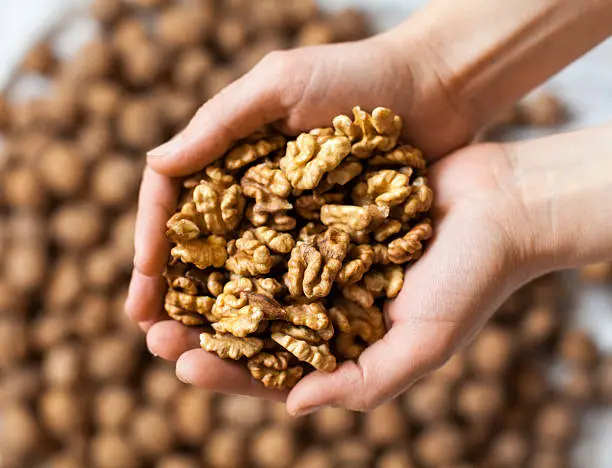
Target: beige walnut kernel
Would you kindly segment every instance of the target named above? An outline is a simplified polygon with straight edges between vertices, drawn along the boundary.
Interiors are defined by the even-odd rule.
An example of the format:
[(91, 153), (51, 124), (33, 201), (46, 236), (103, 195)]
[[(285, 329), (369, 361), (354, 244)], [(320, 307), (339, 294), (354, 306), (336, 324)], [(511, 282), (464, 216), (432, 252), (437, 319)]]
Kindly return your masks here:
[(391, 242), (388, 247), (389, 260), (393, 263), (400, 264), (416, 260), (422, 255), (423, 249), (422, 242), (432, 237), (433, 231), (430, 221), (426, 220), (416, 225), (406, 234), (402, 237)]
[(293, 387), (301, 377), (304, 369), (300, 366), (289, 366), (291, 355), (290, 353), (281, 351), (273, 354), (263, 352), (253, 357), (248, 360), (247, 366), (252, 376), (262, 382), (266, 388), (272, 388), (280, 390)]
[(211, 266), (218, 268), (223, 266), (227, 258), (226, 245), (226, 241), (222, 236), (212, 235), (202, 239), (191, 239), (179, 244), (172, 248), (171, 253), (172, 257), (176, 260), (180, 260), (186, 263), (190, 263), (201, 269), (205, 269)]
[(295, 338), (290, 335), (277, 332), (273, 332), (271, 336), (273, 340), (284, 348), (300, 360), (308, 363), (318, 370), (329, 372), (333, 371), (336, 367), (336, 359), (331, 352), (328, 345), (324, 343), (320, 345), (315, 345), (311, 344), (306, 341)]
[(229, 170), (238, 170), (248, 165), (257, 160), (267, 156), (271, 153), (284, 147), (285, 139), (282, 135), (271, 135), (256, 141), (246, 141), (235, 146), (225, 157), (225, 168)]
[(218, 333), (231, 333), (233, 336), (243, 338), (252, 333), (257, 331), (261, 322), (264, 318), (264, 314), (261, 308), (254, 304), (249, 300), (249, 295), (243, 293), (238, 296), (223, 293), (217, 297), (216, 301), (212, 310), (213, 321), (212, 326)]
[[(269, 273), (273, 266), (280, 261), (280, 256), (271, 254), (269, 247), (256, 236), (254, 232), (250, 231), (246, 231), (239, 239), (230, 241), (227, 246), (227, 251), (229, 255), (224, 267), (236, 274), (247, 276), (255, 276)], [(285, 247), (282, 242), (279, 242), (281, 248)], [(275, 240), (267, 236), (270, 241)]]
[(325, 174), (337, 168), (343, 160), (350, 152), (350, 142), (346, 136), (319, 135), (310, 133), (300, 134), (295, 142), (288, 142), (286, 155), (280, 161), (280, 167), (291, 183), (294, 188), (301, 190), (313, 189), (317, 186)]
[(339, 271), (342, 267), (342, 263), (348, 251), (350, 239), (347, 233), (333, 227), (328, 229), (315, 240), (299, 242), (292, 251), (288, 264), (288, 270), (285, 280), (290, 293), (294, 296), (299, 296), (303, 295), (310, 299), (324, 297), (328, 295)]
[(214, 335), (207, 333), (200, 333), (200, 341), (201, 347), (207, 351), (216, 353), (221, 358), (227, 358), (237, 360), (243, 357), (249, 358), (259, 353), (263, 347), (264, 343), (261, 339), (253, 337), (242, 338), (236, 337), (230, 334), (223, 334), (217, 333)]
[(288, 200), (291, 190), (291, 185), (289, 181), (282, 171), (273, 167), (269, 161), (249, 168), (241, 180), (241, 185), (243, 193), (247, 197), (255, 199), (255, 203), (252, 209), (255, 213), (275, 213), (291, 209), (292, 205)]
[(164, 307), (170, 318), (181, 322), (186, 325), (191, 326), (202, 325), (214, 319), (212, 312), (215, 302), (214, 298), (206, 296), (197, 296), (188, 294), (183, 292), (170, 289), (166, 294)]
[(389, 151), (393, 149), (397, 143), (402, 129), (402, 119), (389, 109), (380, 107), (373, 110), (371, 115), (361, 109), (358, 105), (353, 110), (354, 119), (352, 120), (347, 116), (343, 115), (336, 117), (333, 121), (333, 125), (336, 131), (336, 135), (342, 135), (348, 137), (352, 143), (351, 154), (361, 159), (370, 157), (374, 151)]

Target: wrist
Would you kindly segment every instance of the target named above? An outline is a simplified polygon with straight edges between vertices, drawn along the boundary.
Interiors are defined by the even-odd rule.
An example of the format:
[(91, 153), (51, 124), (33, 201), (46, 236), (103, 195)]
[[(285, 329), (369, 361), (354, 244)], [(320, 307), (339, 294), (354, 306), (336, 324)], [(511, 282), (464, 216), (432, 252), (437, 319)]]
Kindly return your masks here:
[(501, 185), (502, 191), (507, 194), (506, 223), (520, 233), (519, 241), (522, 245), (522, 254), (537, 275), (555, 270), (573, 268), (599, 261), (612, 260), (612, 159), (609, 154), (609, 149), (612, 145), (612, 127), (608, 126), (539, 140), (501, 145), (504, 163), (511, 168)]
[(486, 0), (469, 0), (461, 3), (451, 0), (435, 0), (390, 33), (404, 52), (404, 60), (411, 62), (416, 84), (441, 95), (446, 101), (445, 110), (452, 119), (461, 123), (462, 129), (450, 129), (462, 134), (462, 143), (466, 142), (503, 109), (510, 106), (525, 94), (607, 37), (612, 31), (612, 1), (588, 0), (577, 2), (570, 0), (520, 0), (503, 3)]

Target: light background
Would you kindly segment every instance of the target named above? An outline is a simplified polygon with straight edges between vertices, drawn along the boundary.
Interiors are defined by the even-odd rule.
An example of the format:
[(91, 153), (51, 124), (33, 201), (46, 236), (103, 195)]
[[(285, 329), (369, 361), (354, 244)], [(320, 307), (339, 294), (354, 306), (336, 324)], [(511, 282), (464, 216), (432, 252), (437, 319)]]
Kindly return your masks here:
[[(0, 88), (7, 84), (19, 59), (37, 39), (71, 18), (87, 11), (90, 0), (0, 0)], [(546, 86), (563, 98), (570, 108), (573, 118), (566, 129), (579, 128), (612, 121), (612, 39), (603, 44), (553, 78)], [(567, 277), (569, 285), (578, 292), (573, 319), (576, 326), (589, 330), (608, 352), (612, 352), (612, 294), (609, 289), (596, 287), (587, 288), (579, 286), (575, 274), (569, 273)], [(612, 468), (612, 410), (596, 410), (587, 414), (584, 424), (584, 435), (575, 452), (576, 466), (580, 468)], [(319, 0), (323, 7), (333, 9), (349, 6), (359, 7), (370, 11), (378, 28), (387, 28), (401, 21), (414, 9), (426, 3), (424, 0)], [(61, 34), (62, 49), (68, 51), (91, 33), (91, 24), (86, 21), (79, 21), (69, 34)], [(520, 137), (538, 136), (538, 131), (529, 131)], [(25, 92), (30, 93), (33, 86), (29, 86)]]

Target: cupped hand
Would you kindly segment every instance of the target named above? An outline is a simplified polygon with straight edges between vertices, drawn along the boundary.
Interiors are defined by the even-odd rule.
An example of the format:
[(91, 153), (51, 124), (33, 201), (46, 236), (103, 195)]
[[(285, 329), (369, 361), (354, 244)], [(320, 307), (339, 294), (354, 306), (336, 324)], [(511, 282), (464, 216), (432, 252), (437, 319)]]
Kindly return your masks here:
[[(170, 248), (164, 237), (165, 223), (175, 210), (180, 177), (198, 171), (223, 153), (233, 141), (245, 136), (267, 123), (273, 123), (289, 134), (330, 123), (332, 116), (349, 112), (356, 103), (369, 110), (379, 105), (392, 107), (404, 119), (405, 139), (424, 149), (427, 155), (435, 157), (463, 144), (471, 132), (463, 117), (456, 112), (452, 98), (439, 82), (426, 73), (422, 62), (407, 60), (406, 44), (398, 44), (388, 34), (361, 42), (309, 48), (271, 54), (253, 70), (204, 105), (185, 129), (171, 141), (150, 153), (141, 188), (135, 242), (135, 265), (126, 312), (148, 332), (148, 345), (152, 352), (167, 359), (178, 360), (177, 372), (183, 379), (214, 390), (283, 398), (285, 394), (265, 390), (242, 369), (198, 349), (198, 331), (164, 319), (162, 312), (164, 285), (162, 276)], [(502, 230), (496, 235), (489, 219), (499, 208), (490, 207), (496, 176), (489, 161), (482, 168), (465, 155), (458, 155), (431, 168), (432, 182), (437, 195), (437, 236), (428, 252), (408, 274), (403, 294), (386, 310), (391, 330), (384, 340), (366, 352), (360, 365), (346, 364), (329, 377), (314, 373), (298, 385), (289, 399), (289, 408), (293, 411), (322, 404), (340, 404), (357, 409), (364, 409), (400, 390), (409, 374), (416, 375), (441, 362), (462, 337), (476, 329), (503, 292), (495, 290), (502, 282), (478, 283), (477, 278), (501, 278), (507, 270), (510, 257), (501, 259), (499, 245), (491, 245), (492, 239), (499, 243), (509, 240)], [(426, 50), (415, 45), (415, 55), (426, 57)], [(394, 355), (387, 353), (394, 343), (401, 346)], [(466, 325), (466, 308), (473, 323)], [(372, 365), (382, 357), (383, 366)], [(461, 301), (465, 302), (465, 308), (455, 307)], [(443, 304), (454, 306), (447, 311)]]

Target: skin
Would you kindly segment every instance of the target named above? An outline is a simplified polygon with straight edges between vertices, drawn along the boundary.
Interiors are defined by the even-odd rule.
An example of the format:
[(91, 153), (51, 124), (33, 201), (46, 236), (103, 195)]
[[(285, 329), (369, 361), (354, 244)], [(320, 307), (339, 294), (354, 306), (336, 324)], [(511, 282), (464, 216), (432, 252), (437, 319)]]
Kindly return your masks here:
[[(182, 380), (210, 390), (285, 400), (291, 414), (301, 415), (330, 404), (365, 412), (403, 391), (421, 377), (440, 366), (475, 335), (498, 306), (522, 284), (546, 272), (612, 258), (611, 232), (612, 216), (612, 128), (601, 128), (526, 143), (465, 145), (494, 114), (606, 37), (612, 18), (612, 2), (600, 0), (581, 2), (547, 0), (506, 2), (500, 24), (486, 20), (492, 15), (490, 0), (463, 2), (438, 0), (397, 29), (365, 41), (274, 53), (264, 59), (255, 69), (203, 105), (186, 129), (165, 145), (152, 151), (144, 174), (136, 232), (134, 271), (125, 311), (146, 330), (149, 350), (162, 358), (175, 361), (177, 374)], [(366, 109), (383, 105), (398, 111), (405, 123), (405, 139), (424, 149), (431, 160), (430, 179), (436, 198), (433, 215), (436, 233), (422, 259), (408, 269), (401, 294), (384, 309), (389, 331), (383, 339), (366, 350), (357, 363), (345, 363), (331, 374), (316, 372), (303, 379), (289, 394), (266, 390), (241, 367), (218, 358), (198, 348), (198, 332), (162, 317), (163, 273), (169, 247), (163, 235), (165, 222), (175, 210), (179, 177), (193, 173), (223, 154), (231, 143), (269, 122), (290, 133), (328, 124), (333, 115), (348, 113), (356, 102)], [(572, 41), (559, 31), (569, 31)], [(482, 25), (475, 33), (472, 24)]]

